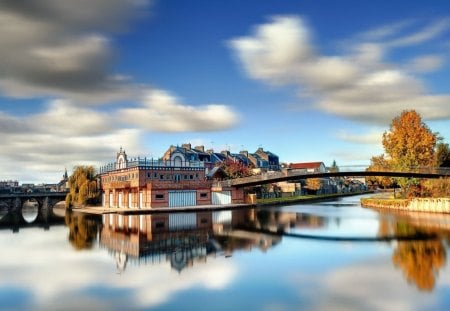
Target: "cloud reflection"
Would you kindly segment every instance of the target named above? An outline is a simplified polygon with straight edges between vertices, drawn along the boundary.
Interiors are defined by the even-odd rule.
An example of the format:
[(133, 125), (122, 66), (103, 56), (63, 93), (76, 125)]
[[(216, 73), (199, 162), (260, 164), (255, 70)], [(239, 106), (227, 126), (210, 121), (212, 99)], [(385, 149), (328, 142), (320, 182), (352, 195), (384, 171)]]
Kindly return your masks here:
[[(67, 241), (67, 227), (51, 227), (51, 234), (36, 234), (35, 230), (22, 229), (19, 235), (0, 234), (0, 242), (3, 247), (3, 252), (9, 256), (3, 256), (0, 268), (0, 288), (12, 288), (21, 293), (25, 300), (11, 302), (13, 309), (25, 304), (34, 309), (65, 309), (69, 308), (107, 310), (133, 307), (138, 308), (150, 308), (167, 301), (176, 293), (196, 287), (204, 288), (208, 290), (217, 290), (222, 289), (232, 282), (238, 273), (236, 265), (222, 257), (208, 259), (208, 265), (195, 266), (181, 274), (171, 270), (170, 262), (163, 262), (145, 267), (133, 266), (127, 267), (127, 274), (117, 274), (114, 261), (105, 250), (95, 249), (88, 251), (74, 251), (71, 245)], [(21, 242), (21, 247), (17, 247), (17, 242)], [(117, 301), (114, 297), (120, 297)]]

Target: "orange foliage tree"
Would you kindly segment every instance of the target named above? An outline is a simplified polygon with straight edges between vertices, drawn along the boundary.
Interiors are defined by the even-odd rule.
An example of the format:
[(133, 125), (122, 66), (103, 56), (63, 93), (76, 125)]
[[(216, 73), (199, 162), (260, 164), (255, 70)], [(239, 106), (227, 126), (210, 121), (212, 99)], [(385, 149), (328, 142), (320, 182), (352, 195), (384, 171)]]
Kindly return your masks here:
[[(387, 188), (394, 186), (394, 182), (392, 178), (384, 176), (366, 176), (366, 182), (368, 186), (372, 188), (376, 187)], [(388, 171), (390, 168), (390, 164), (388, 160), (384, 156), (383, 154), (379, 156), (373, 156), (371, 159), (371, 163), (367, 170), (370, 171)]]
[[(437, 141), (437, 134), (433, 133), (422, 120), (420, 115), (413, 109), (408, 111), (403, 111), (400, 116), (394, 118), (390, 126), (390, 130), (384, 133), (382, 139), (382, 143), (386, 153), (390, 157), (389, 161), (391, 168), (397, 171), (408, 171), (422, 167), (433, 167), (435, 164), (435, 149)], [(411, 189), (419, 187), (419, 181), (412, 179), (398, 178), (397, 183), (402, 187), (405, 195)]]
[(83, 205), (89, 203), (95, 203), (99, 200), (100, 192), (99, 192), (95, 175), (95, 169), (91, 166), (76, 166), (72, 174), (69, 178), (69, 192), (66, 197), (66, 206), (69, 207), (75, 204), (73, 203)]

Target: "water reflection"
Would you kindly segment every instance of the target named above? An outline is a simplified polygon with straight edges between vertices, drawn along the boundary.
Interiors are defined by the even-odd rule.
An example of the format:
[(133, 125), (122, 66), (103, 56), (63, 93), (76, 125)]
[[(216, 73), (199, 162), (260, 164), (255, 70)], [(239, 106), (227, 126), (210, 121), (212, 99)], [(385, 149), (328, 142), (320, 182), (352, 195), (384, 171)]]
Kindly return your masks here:
[(34, 199), (30, 199), (26, 201), (25, 201), (22, 207), (21, 211), (23, 219), (28, 223), (33, 223), (37, 218), (39, 214), (39, 206), (38, 202)]
[[(295, 213), (276, 212), (265, 210), (251, 210), (247, 209), (210, 212), (144, 215), (129, 215), (107, 214), (102, 216), (102, 226), (100, 236), (100, 245), (108, 249), (111, 256), (115, 258), (117, 267), (120, 273), (125, 270), (128, 263), (138, 264), (148, 264), (164, 262), (170, 262), (171, 267), (175, 270), (180, 271), (197, 263), (205, 263), (209, 256), (221, 256), (230, 257), (236, 250), (251, 250), (255, 248), (264, 252), (280, 243), (282, 238), (281, 234), (272, 234), (281, 230), (293, 228), (318, 228), (324, 226), (325, 221), (324, 217)], [(91, 237), (96, 236), (92, 230)]]
[(380, 219), (379, 235), (393, 234), (405, 236), (422, 235), (426, 234), (429, 235), (433, 234), (436, 238), (428, 240), (398, 241), (392, 256), (392, 261), (395, 267), (401, 270), (407, 282), (413, 285), (418, 289), (422, 291), (431, 292), (435, 287), (436, 281), (439, 275), (439, 271), (443, 268), (446, 262), (446, 241), (448, 241), (450, 236), (450, 218), (448, 215), (436, 214), (427, 214), (407, 213), (406, 212), (391, 214), (384, 214)]
[[(0, 204), (0, 229), (11, 229), (14, 233), (18, 233), (21, 228), (40, 227), (45, 229), (43, 230), (49, 230), (52, 225), (58, 225), (63, 223), (64, 219), (59, 212), (55, 211), (60, 209), (55, 207), (40, 208), (38, 202), (31, 200), (27, 200), (22, 207), (16, 208), (11, 208), (6, 204)], [(63, 208), (63, 214), (65, 211)]]
[(69, 229), (69, 241), (74, 248), (78, 250), (88, 249), (92, 248), (96, 239), (99, 228), (99, 223), (95, 216), (88, 215), (69, 211), (65, 212), (65, 222)]
[[(393, 266), (401, 270), (407, 282), (424, 291), (433, 291), (440, 270), (446, 264), (446, 254), (445, 241), (450, 235), (441, 227), (436, 228), (430, 218), (428, 222), (422, 217), (414, 218), (402, 215), (381, 214), (377, 221), (379, 225), (378, 233), (371, 237), (361, 237), (329, 236), (319, 234), (341, 222), (319, 215), (307, 214), (295, 212), (291, 213), (278, 210), (253, 209), (213, 212), (145, 215), (121, 215), (111, 214), (103, 215), (99, 241), (101, 246), (107, 249), (116, 262), (118, 272), (123, 273), (128, 264), (142, 265), (168, 262), (173, 269), (179, 272), (195, 264), (207, 263), (208, 257), (224, 256), (231, 257), (235, 251), (257, 249), (264, 252), (281, 243), (283, 237), (358, 242), (395, 242), (392, 257)], [(71, 235), (78, 231), (77, 247), (90, 247), (96, 235), (95, 223), (85, 217), (77, 219), (78, 229), (71, 229)], [(309, 233), (315, 230), (319, 235), (302, 234), (305, 230)], [(450, 217), (448, 228), (450, 232)], [(86, 221), (82, 226), (80, 221)]]

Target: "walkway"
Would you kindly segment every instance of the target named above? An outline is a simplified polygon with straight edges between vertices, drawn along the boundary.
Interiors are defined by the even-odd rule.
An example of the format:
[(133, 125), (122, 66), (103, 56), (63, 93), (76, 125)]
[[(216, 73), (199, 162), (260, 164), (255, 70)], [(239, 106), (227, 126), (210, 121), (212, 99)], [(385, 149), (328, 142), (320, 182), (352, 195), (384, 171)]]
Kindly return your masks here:
[(116, 214), (127, 215), (142, 214), (165, 213), (194, 212), (214, 211), (221, 210), (236, 209), (243, 208), (256, 207), (256, 204), (229, 204), (225, 205), (211, 205), (189, 206), (174, 207), (154, 208), (143, 208), (139, 209), (133, 208), (111, 208), (100, 206), (92, 206), (72, 208), (73, 211), (89, 214), (94, 214), (98, 215), (107, 214)]

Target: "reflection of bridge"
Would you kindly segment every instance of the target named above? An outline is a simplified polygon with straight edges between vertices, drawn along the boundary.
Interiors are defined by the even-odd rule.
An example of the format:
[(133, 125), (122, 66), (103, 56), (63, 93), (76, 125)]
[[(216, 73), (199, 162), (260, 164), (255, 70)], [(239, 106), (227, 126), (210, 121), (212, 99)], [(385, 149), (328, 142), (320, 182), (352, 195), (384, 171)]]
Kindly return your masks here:
[(259, 175), (222, 181), (221, 186), (247, 187), (284, 181), (296, 181), (302, 179), (332, 177), (357, 177), (380, 176), (395, 177), (418, 178), (423, 178), (430, 179), (444, 177), (450, 177), (450, 168), (421, 168), (417, 169), (412, 169), (409, 171), (371, 171), (363, 170), (331, 172), (309, 172), (306, 170), (290, 170), (279, 172), (270, 172)]
[(58, 193), (53, 192), (49, 193), (20, 193), (0, 194), (0, 229), (10, 229), (16, 233), (23, 227), (42, 227), (46, 230), (49, 230), (51, 224), (60, 224), (64, 218), (60, 215), (56, 216), (53, 208), (56, 204), (65, 198), (65, 193)]

